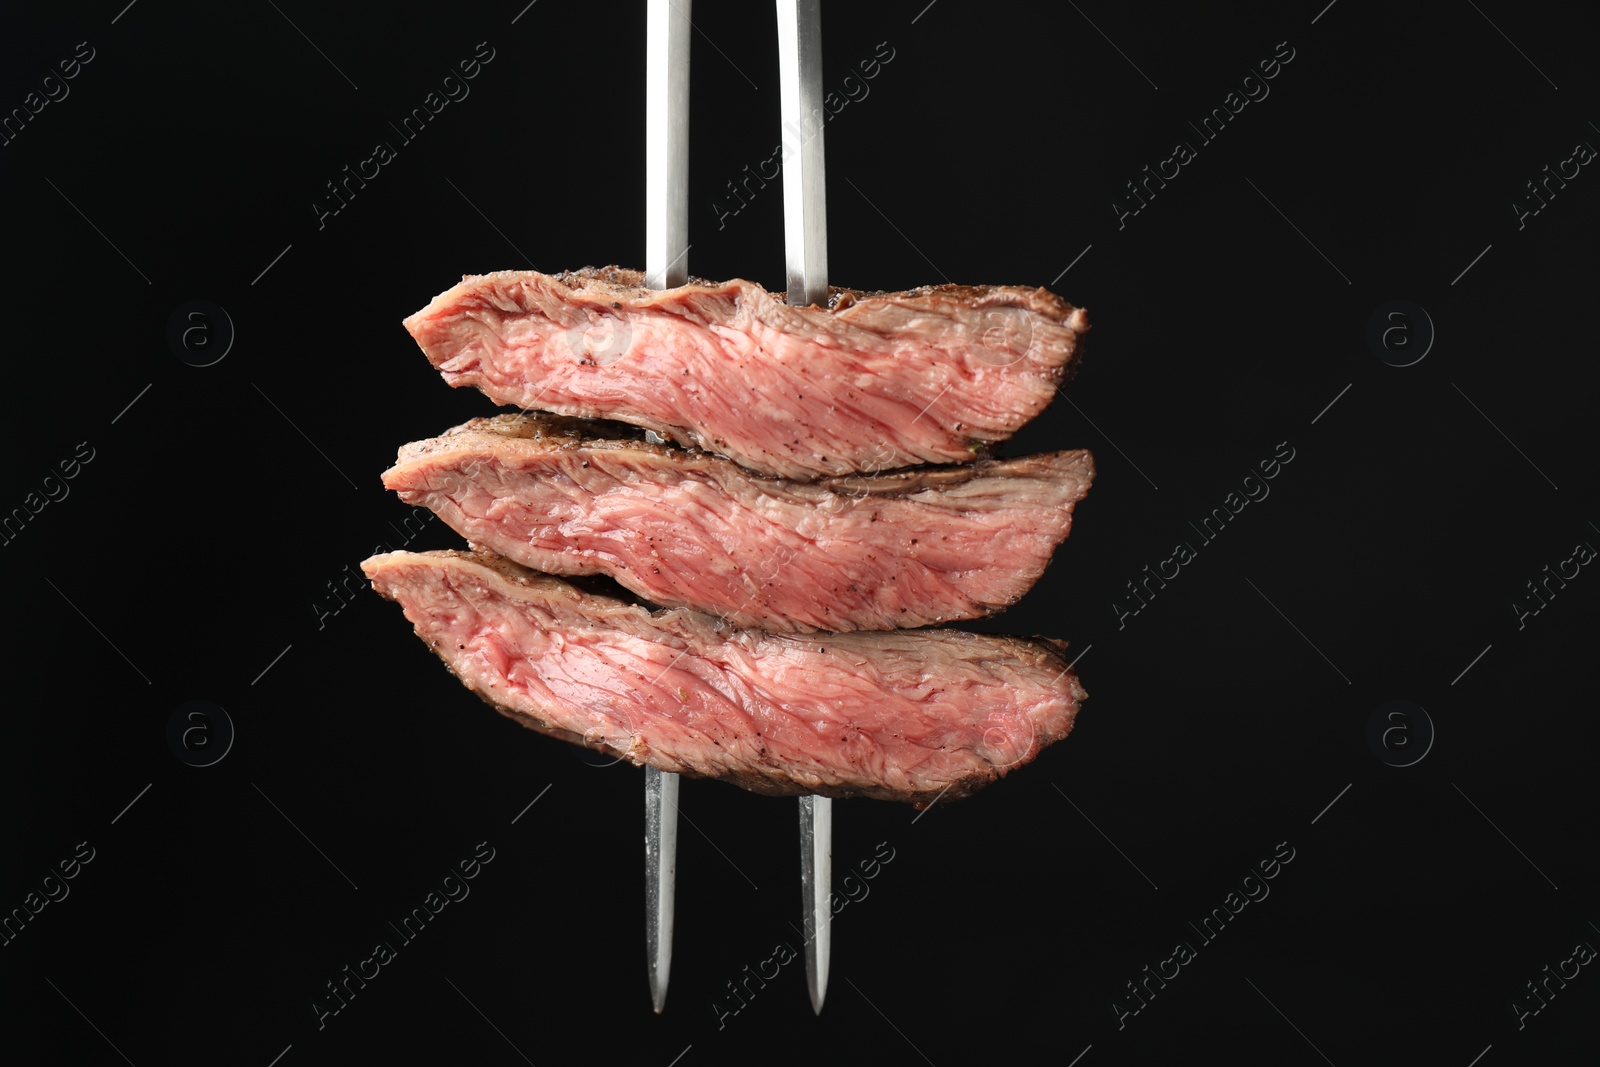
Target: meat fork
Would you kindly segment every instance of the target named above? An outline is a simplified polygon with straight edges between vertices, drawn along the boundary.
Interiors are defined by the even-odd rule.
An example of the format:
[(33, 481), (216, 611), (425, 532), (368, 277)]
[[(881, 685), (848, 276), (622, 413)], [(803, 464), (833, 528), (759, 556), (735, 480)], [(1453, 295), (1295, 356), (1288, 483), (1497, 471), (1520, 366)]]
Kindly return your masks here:
[[(784, 157), (783, 174), (787, 301), (792, 307), (826, 303), (828, 296), (823, 138), (820, 120), (823, 104), (819, 0), (777, 0), (782, 128), (809, 131), (802, 145)], [(687, 283), (688, 92), (691, 0), (649, 0), (646, 101), (646, 284), (653, 288), (670, 288)], [(652, 1003), (657, 1014), (663, 1010), (670, 974), (674, 918), (679, 776), (645, 767), (647, 944)], [(799, 799), (802, 887), (806, 932), (805, 955), (809, 994), (814, 1011), (820, 1015), (826, 992), (831, 954), (831, 889), (832, 799), (808, 795)]]

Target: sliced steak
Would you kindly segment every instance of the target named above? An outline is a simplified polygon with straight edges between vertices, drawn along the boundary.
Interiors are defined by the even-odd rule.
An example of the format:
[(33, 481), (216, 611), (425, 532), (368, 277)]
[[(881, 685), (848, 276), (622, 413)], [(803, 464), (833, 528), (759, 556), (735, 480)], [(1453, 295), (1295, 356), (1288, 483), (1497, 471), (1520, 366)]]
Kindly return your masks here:
[(362, 566), (378, 592), (399, 602), (418, 633), (464, 683), (499, 711), (536, 730), (665, 771), (722, 779), (766, 795), (862, 796), (912, 802), (967, 795), (1033, 758), (1043, 747), (1066, 736), (1085, 694), (1062, 654), (1065, 645), (949, 630), (901, 631), (803, 637), (737, 629), (687, 609), (649, 610), (594, 594), (488, 554), (395, 552), (371, 557)]
[(567, 575), (603, 573), (656, 604), (697, 608), (738, 625), (789, 631), (882, 630), (981, 617), (1011, 606), (1033, 585), (1070, 529), (1075, 505), (1088, 490), (1093, 474), (1091, 453), (1078, 451), (800, 483), (759, 477), (720, 457), (616, 436), (629, 428), (550, 416), (508, 416), (474, 420), (433, 439), (405, 445), (383, 482), (409, 504), (428, 507), (470, 541), (536, 570)]
[(828, 306), (795, 308), (751, 281), (696, 281), (670, 290), (646, 290), (641, 272), (612, 267), (549, 275), (525, 270), (466, 277), (404, 323), (451, 386), (475, 386), (500, 404), (634, 423), (768, 474), (797, 479), (931, 463), (970, 462), (991, 443), (1007, 439), (1045, 407), (1076, 362), (1081, 337), (1088, 328), (1086, 313), (1041, 288), (942, 285), (889, 294), (832, 288)]

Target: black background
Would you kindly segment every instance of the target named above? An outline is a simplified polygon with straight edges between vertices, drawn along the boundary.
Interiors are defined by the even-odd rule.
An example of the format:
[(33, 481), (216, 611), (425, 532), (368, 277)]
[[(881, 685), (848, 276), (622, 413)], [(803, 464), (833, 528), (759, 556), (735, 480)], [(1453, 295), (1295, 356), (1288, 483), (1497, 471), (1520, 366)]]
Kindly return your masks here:
[[(398, 323), (465, 272), (642, 262), (644, 7), (560, 3), (192, 6), (113, 0), (1, 17), (6, 114), (85, 40), (95, 57), (1, 151), (9, 451), (0, 509), (23, 508), (85, 441), (94, 457), (0, 547), (9, 624), (0, 909), (16, 909), (82, 841), (95, 858), (0, 950), (7, 1059), (45, 1063), (637, 1062), (964, 1062), (976, 1056), (1091, 1066), (1211, 1057), (1285, 1063), (1592, 1063), (1600, 976), (1587, 966), (1519, 1029), (1512, 1002), (1583, 940), (1597, 946), (1592, 566), (1517, 624), (1526, 582), (1600, 539), (1593, 483), (1595, 178), (1587, 166), (1519, 226), (1512, 200), (1582, 141), (1597, 145), (1592, 14), (1582, 5), (1210, 5), (1163, 9), (926, 1), (825, 8), (828, 89), (887, 44), (894, 56), (827, 128), (831, 276), (839, 284), (889, 290), (939, 281), (1044, 285), (1089, 309), (1094, 327), (1080, 377), (1008, 450), (1092, 447), (1100, 474), (1051, 570), (1020, 606), (981, 628), (1068, 638), (1090, 697), (1073, 736), (979, 797), (926, 812), (870, 801), (837, 805), (839, 877), (886, 844), (895, 857), (838, 917), (826, 1011), (813, 1019), (799, 960), (721, 1021), (712, 1002), (784, 941), (799, 949), (794, 805), (709, 782), (684, 783), (676, 956), (666, 1014), (649, 1010), (642, 918), (640, 773), (518, 728), (465, 693), (379, 597), (328, 593), (408, 515), (377, 481), (398, 447), (492, 407), (442, 384)], [(713, 203), (780, 143), (775, 24), (769, 4), (695, 3), (690, 271), (782, 285), (781, 191), (775, 182), (725, 218)], [(482, 841), (496, 857), (426, 930), (320, 1030), (312, 1003)], [(190, 699), (222, 706), (238, 734), (220, 763), (188, 767), (168, 747), (168, 717)], [(1368, 316), (1393, 299), (1424, 307), (1438, 334), (1421, 363), (1391, 367), (1367, 343)], [(1368, 720), (1391, 699), (1425, 708), (1437, 735), (1421, 762), (1392, 767), (1368, 744)], [(195, 298), (224, 307), (235, 336), (213, 366), (167, 341), (168, 318)], [(494, 58), (411, 144), (390, 129), (481, 43)], [(1210, 545), (1190, 530), (1285, 441), (1295, 457)], [(1295, 857), (1211, 944), (1191, 929), (1282, 843)], [(1294, 56), (1211, 144), (1189, 130), (1264, 59)], [(1121, 226), (1112, 200), (1182, 139), (1197, 157)], [(312, 202), (381, 140), (398, 156), (321, 226)], [(1199, 554), (1135, 616), (1112, 605), (1182, 540)], [(1198, 955), (1136, 1015), (1124, 987), (1182, 940)], [(437, 522), (410, 547), (456, 544)]]

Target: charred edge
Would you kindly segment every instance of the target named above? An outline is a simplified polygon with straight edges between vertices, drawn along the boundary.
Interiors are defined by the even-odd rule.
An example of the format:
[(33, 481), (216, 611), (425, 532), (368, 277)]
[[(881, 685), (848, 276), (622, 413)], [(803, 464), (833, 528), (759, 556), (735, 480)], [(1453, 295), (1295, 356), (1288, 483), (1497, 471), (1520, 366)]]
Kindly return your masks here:
[(1057, 463), (1082, 454), (1086, 483), (1094, 479), (1092, 456), (1084, 449), (1000, 459), (992, 458), (993, 443), (973, 442), (973, 448), (982, 458), (970, 463), (931, 464), (819, 477), (811, 481), (800, 481), (753, 472), (726, 458), (695, 448), (683, 448), (647, 441), (646, 430), (625, 423), (533, 413), (478, 417), (446, 430), (436, 437), (408, 443), (399, 449), (396, 468), (448, 451), (485, 452), (483, 459), (497, 459), (494, 450), (501, 442), (527, 441), (536, 446), (535, 452), (638, 452), (691, 467), (703, 462), (754, 483), (767, 482), (779, 486), (807, 486), (851, 496), (906, 496), (929, 488), (950, 488), (989, 477), (1048, 478), (1055, 476)]
[[(948, 298), (955, 301), (976, 304), (998, 302), (1022, 306), (1065, 325), (1081, 309), (1043, 287), (1000, 285), (962, 285), (949, 283), (923, 286), (903, 291), (865, 290), (830, 285), (824, 308), (835, 315), (860, 301), (889, 298)], [(616, 291), (618, 296), (627, 293), (659, 295), (662, 291), (649, 289), (645, 284), (646, 277), (643, 271), (612, 264), (604, 267), (589, 266), (544, 276), (571, 290), (594, 288), (598, 282)], [(682, 288), (719, 289), (738, 284), (747, 285), (760, 290), (779, 303), (788, 303), (783, 291), (771, 291), (747, 279), (712, 280), (691, 275)], [(1086, 330), (1074, 330), (1080, 338)]]

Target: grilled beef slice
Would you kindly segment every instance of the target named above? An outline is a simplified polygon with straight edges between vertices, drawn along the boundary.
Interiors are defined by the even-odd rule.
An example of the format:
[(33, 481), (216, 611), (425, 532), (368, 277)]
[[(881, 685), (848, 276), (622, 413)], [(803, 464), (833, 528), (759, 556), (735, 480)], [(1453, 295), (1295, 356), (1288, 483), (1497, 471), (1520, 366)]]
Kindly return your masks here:
[(604, 574), (657, 605), (693, 607), (739, 625), (800, 632), (892, 629), (987, 616), (1016, 602), (1036, 581), (1070, 528), (1075, 505), (1087, 491), (1094, 472), (1089, 452), (1077, 451), (801, 483), (759, 477), (720, 457), (627, 438), (629, 428), (550, 416), (508, 416), (474, 420), (439, 437), (405, 446), (383, 482), (409, 504), (428, 507), (469, 541), (531, 568), (554, 574)]
[(378, 554), (362, 564), (378, 592), (399, 602), (418, 633), (464, 683), (499, 711), (541, 732), (671, 772), (720, 779), (763, 794), (863, 796), (916, 803), (967, 795), (1035, 757), (1043, 747), (1066, 736), (1085, 694), (1063, 655), (1065, 645), (949, 630), (901, 631), (804, 637), (738, 629), (684, 608), (655, 611), (589, 593), (491, 555), (449, 551)]
[(500, 404), (641, 425), (766, 474), (799, 480), (918, 464), (972, 462), (989, 444), (1007, 439), (1045, 407), (1076, 363), (1087, 314), (1041, 288), (939, 285), (891, 294), (832, 288), (827, 306), (794, 307), (750, 281), (698, 281), (667, 290), (648, 290), (640, 272), (613, 267), (555, 274), (511, 270), (466, 278), (404, 321), (406, 327), (451, 386), (475, 386)]

